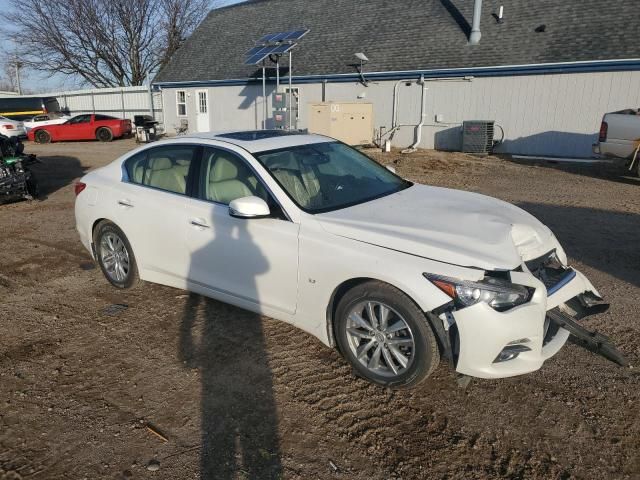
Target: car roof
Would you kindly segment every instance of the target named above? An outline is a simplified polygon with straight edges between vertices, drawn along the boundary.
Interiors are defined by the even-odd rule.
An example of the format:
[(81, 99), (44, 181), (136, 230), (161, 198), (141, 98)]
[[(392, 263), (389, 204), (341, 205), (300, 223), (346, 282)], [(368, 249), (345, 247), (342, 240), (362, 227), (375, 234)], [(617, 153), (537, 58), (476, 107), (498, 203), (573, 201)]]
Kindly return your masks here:
[(298, 132), (291, 132), (283, 130), (240, 130), (239, 131), (211, 132), (190, 134), (182, 138), (190, 138), (214, 140), (225, 142), (238, 146), (252, 153), (256, 153), (266, 151), (308, 144), (330, 142), (336, 140), (321, 135), (309, 134)]

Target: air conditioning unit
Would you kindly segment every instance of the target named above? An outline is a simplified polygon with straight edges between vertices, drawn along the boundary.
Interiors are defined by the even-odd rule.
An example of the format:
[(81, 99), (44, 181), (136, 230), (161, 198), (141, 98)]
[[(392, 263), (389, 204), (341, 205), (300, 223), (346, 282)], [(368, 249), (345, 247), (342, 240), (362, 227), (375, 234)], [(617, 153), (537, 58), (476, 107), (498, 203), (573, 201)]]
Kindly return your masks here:
[(482, 120), (474, 120), (472, 121), (464, 121), (462, 129), (462, 152), (476, 154), (492, 154), (494, 145), (494, 121)]

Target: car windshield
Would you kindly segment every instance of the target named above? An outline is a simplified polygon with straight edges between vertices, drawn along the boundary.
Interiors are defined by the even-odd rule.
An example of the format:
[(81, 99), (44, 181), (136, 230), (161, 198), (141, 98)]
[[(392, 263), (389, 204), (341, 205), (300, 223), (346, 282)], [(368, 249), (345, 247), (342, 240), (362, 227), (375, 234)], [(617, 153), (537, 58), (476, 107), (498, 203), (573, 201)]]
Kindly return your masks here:
[(303, 210), (310, 213), (321, 213), (354, 205), (397, 192), (412, 185), (354, 148), (338, 142), (324, 142), (262, 152), (254, 154), (260, 163), (266, 168), (294, 202)]

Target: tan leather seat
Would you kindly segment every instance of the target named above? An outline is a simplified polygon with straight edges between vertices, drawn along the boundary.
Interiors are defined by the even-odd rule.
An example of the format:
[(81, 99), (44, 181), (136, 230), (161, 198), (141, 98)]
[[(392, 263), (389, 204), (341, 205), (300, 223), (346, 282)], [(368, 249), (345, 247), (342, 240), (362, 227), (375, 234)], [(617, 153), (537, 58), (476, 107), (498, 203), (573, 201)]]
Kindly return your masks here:
[(174, 168), (178, 171), (179, 174), (185, 178), (185, 182), (187, 177), (190, 165), (191, 160), (189, 159), (176, 159)]
[(310, 167), (301, 165), (299, 163), (291, 152), (281, 152), (283, 153), (271, 155), (266, 163), (266, 165), (276, 178), (301, 207), (306, 208), (313, 208), (320, 199), (319, 195), (320, 187), (316, 176)]
[(144, 184), (157, 188), (178, 193), (186, 193), (186, 179), (174, 165), (170, 158), (166, 157), (156, 157), (149, 160), (149, 167), (146, 173), (147, 178)]
[(144, 170), (144, 166), (141, 162), (137, 162), (139, 163), (135, 166), (132, 181), (136, 183), (141, 184), (143, 181)]
[(222, 203), (228, 204), (233, 200), (244, 197), (254, 195), (249, 183), (248, 178), (240, 178), (240, 174), (236, 162), (222, 155), (218, 155), (213, 159), (211, 159), (214, 163), (210, 171), (207, 195), (208, 199)]

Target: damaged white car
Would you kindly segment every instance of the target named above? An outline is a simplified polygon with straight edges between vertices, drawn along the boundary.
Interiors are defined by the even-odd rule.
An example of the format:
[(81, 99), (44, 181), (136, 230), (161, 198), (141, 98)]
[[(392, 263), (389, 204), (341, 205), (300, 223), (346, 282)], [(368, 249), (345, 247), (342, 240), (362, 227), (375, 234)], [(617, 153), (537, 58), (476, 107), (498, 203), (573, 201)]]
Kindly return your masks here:
[(288, 322), (314, 335), (329, 346), (336, 346), (361, 377), (388, 387), (414, 386), (429, 376), (443, 356), (460, 375), (487, 378), (507, 377), (535, 371), (562, 347), (571, 333), (615, 362), (625, 361), (605, 337), (585, 331), (578, 322), (582, 317), (607, 310), (598, 292), (585, 276), (567, 264), (566, 254), (551, 231), (531, 215), (505, 202), (474, 193), (419, 185), (406, 181), (353, 148), (323, 136), (290, 134), (280, 131), (251, 131), (181, 137), (144, 146), (89, 174), (76, 185), (76, 220), (80, 239), (99, 264), (106, 278), (117, 288), (130, 288), (140, 279), (184, 289)]

